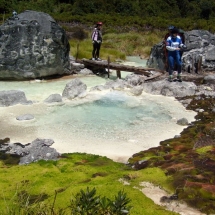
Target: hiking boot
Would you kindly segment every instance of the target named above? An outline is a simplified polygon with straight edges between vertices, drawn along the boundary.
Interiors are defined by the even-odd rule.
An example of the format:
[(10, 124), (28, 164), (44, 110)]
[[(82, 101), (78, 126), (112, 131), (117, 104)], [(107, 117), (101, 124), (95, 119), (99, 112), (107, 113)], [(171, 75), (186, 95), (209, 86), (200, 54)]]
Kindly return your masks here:
[(98, 58), (95, 59), (98, 61), (102, 61), (102, 59)]
[(94, 61), (96, 59), (94, 58), (90, 59)]
[(177, 76), (177, 80), (178, 82), (182, 82), (181, 76)]
[(174, 79), (170, 76), (168, 79), (169, 82), (172, 82), (173, 80)]

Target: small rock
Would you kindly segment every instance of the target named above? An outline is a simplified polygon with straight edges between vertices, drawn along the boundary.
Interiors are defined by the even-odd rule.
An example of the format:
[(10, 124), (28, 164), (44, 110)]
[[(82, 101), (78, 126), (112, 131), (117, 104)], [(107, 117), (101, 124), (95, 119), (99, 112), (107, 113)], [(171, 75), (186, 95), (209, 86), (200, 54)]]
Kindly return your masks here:
[(43, 101), (46, 103), (59, 102), (62, 102), (62, 96), (59, 94), (53, 94), (51, 95)]
[(34, 116), (30, 114), (23, 114), (25, 115), (21, 115), (15, 118), (20, 121), (26, 120), (30, 120), (34, 119)]
[(184, 126), (189, 124), (188, 120), (186, 118), (182, 118), (178, 120), (177, 119), (177, 124), (180, 125)]

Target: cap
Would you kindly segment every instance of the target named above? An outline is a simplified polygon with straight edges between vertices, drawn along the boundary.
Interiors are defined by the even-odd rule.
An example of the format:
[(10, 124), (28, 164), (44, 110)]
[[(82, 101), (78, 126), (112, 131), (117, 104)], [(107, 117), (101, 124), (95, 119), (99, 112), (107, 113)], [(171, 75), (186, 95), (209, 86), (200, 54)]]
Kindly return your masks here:
[(97, 22), (97, 25), (102, 25), (104, 23), (100, 22)]

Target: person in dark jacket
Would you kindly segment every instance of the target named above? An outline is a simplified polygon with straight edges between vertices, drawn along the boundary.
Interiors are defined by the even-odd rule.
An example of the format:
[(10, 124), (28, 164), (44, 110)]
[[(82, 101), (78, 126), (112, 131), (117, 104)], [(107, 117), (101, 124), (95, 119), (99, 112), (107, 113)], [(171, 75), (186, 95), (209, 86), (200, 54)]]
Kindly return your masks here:
[(94, 31), (93, 31), (91, 36), (92, 40), (93, 47), (92, 56), (92, 60), (96, 60), (100, 61), (101, 60), (100, 57), (100, 49), (102, 41), (102, 31), (101, 33), (102, 22), (98, 22), (95, 27)]

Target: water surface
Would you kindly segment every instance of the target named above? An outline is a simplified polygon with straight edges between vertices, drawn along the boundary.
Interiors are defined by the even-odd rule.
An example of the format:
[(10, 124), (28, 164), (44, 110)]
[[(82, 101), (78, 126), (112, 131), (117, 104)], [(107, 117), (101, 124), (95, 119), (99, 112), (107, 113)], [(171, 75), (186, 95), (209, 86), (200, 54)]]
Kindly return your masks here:
[[(67, 83), (77, 76), (68, 76), (63, 78), (46, 81), (41, 81), (37, 80), (33, 81), (11, 82), (0, 82), (0, 90), (5, 90), (18, 89), (24, 91), (28, 100), (34, 101), (34, 105), (18, 105), (10, 107), (0, 107), (0, 125), (1, 131), (0, 138), (10, 137), (12, 142), (19, 142), (26, 144), (37, 138), (51, 138), (56, 142), (52, 145), (61, 153), (72, 152), (83, 152), (97, 154), (106, 156), (117, 161), (125, 162), (133, 154), (151, 147), (158, 146), (160, 141), (173, 137), (181, 132), (185, 128), (176, 124), (177, 119), (185, 117), (190, 121), (194, 120), (195, 113), (191, 111), (187, 111), (178, 101), (171, 97), (157, 96), (144, 93), (140, 96), (136, 97), (130, 95), (126, 92), (116, 91), (91, 92), (90, 88), (99, 84), (104, 84), (108, 79), (96, 76), (78, 76), (88, 87), (87, 97), (80, 99), (80, 98), (69, 101), (64, 99), (64, 103), (57, 105), (48, 105), (43, 102), (48, 96), (54, 93), (62, 94), (64, 88)], [(16, 117), (23, 114), (33, 114), (36, 119), (27, 121), (17, 121)], [(114, 71), (112, 77), (114, 80)]]

